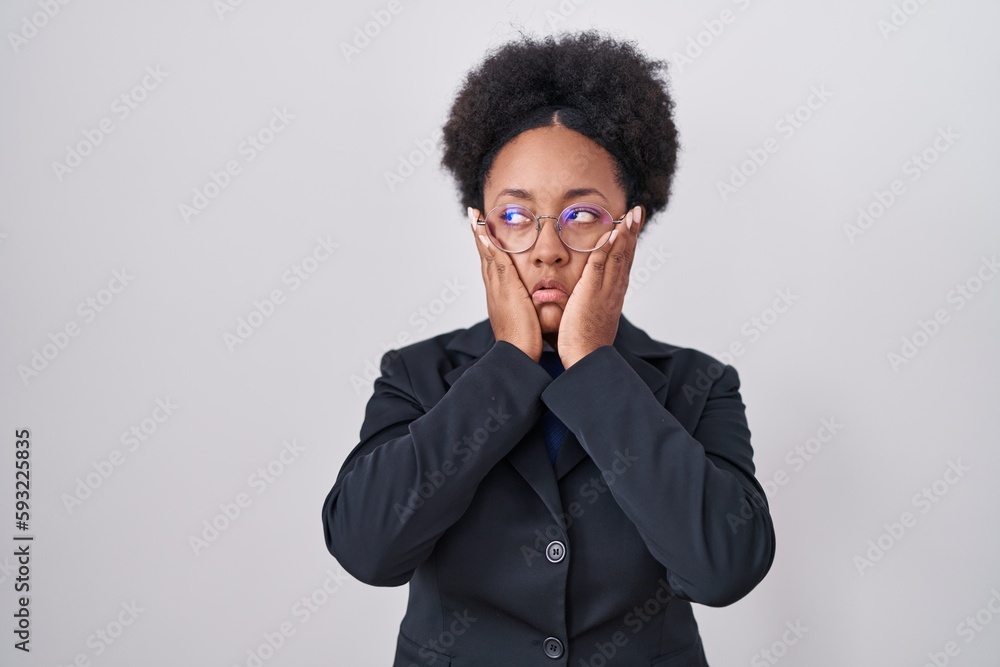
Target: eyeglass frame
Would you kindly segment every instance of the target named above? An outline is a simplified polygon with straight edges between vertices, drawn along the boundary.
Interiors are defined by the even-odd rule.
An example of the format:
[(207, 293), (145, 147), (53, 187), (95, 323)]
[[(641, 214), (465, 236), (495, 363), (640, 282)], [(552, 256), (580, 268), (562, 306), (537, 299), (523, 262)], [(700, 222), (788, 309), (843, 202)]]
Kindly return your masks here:
[(559, 216), (544, 215), (538, 216), (528, 207), (520, 204), (506, 203), (498, 204), (490, 209), (482, 219), (477, 219), (475, 224), (485, 226), (491, 213), (502, 206), (516, 206), (529, 212), (535, 221), (536, 237), (527, 248), (517, 251), (511, 251), (497, 245), (488, 230), (486, 235), (492, 245), (509, 254), (519, 254), (532, 249), (540, 236), (542, 224), (540, 219), (549, 218), (556, 220), (555, 227), (558, 238), (565, 247), (576, 252), (593, 252), (606, 245), (610, 237), (596, 247), (589, 250), (580, 250), (569, 245), (562, 237), (559, 222), (563, 214), (573, 207), (584, 205), (595, 206), (606, 212), (612, 218), (611, 225), (612, 233), (616, 225), (621, 224), (627, 216), (631, 208), (627, 209), (625, 214), (620, 219), (614, 219), (613, 214), (604, 207), (593, 202), (581, 201), (569, 205), (563, 209)]

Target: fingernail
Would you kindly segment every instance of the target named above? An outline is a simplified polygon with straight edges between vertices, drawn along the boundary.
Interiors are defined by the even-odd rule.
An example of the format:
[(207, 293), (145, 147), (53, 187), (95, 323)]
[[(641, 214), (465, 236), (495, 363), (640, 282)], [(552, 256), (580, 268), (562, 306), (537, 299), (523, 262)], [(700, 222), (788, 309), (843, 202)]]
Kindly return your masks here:
[(608, 241), (608, 242), (609, 247), (614, 241), (617, 235), (618, 231), (616, 228), (611, 234)]
[(637, 222), (640, 220), (641, 214), (641, 209), (639, 205), (636, 205), (634, 209), (634, 217)]
[(470, 223), (470, 225), (475, 226), (475, 216), (472, 207), (467, 207), (467, 215), (469, 219)]
[(625, 220), (626, 228), (630, 230), (631, 228), (632, 221), (633, 217), (633, 210), (630, 210), (626, 216)]
[(489, 244), (485, 236), (481, 234), (477, 234), (478, 237), (484, 246), (488, 248)]

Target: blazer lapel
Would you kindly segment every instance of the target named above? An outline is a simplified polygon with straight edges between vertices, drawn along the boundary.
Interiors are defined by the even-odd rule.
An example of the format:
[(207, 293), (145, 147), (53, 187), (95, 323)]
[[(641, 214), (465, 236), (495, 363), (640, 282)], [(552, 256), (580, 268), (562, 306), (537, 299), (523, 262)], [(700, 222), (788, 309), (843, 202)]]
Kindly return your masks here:
[[(553, 465), (547, 452), (541, 420), (538, 421), (520, 442), (511, 451), (505, 458), (528, 483), (542, 500), (554, 518), (560, 518), (564, 513), (557, 483), (557, 477), (553, 473)], [(557, 465), (563, 457), (566, 444), (565, 440), (556, 459)], [(572, 437), (572, 433), (566, 432), (566, 442)]]
[[(570, 430), (566, 435), (553, 467), (547, 453), (540, 419), (505, 458), (535, 491), (555, 518), (561, 518), (564, 512), (562, 506), (557, 482), (588, 455)], [(618, 331), (613, 346), (648, 387), (660, 404), (665, 404), (669, 383), (669, 370), (663, 372), (645, 359), (672, 356), (669, 347), (652, 340), (647, 334), (630, 323), (623, 315), (620, 319)], [(442, 376), (450, 387), (493, 346), (495, 340), (488, 318), (455, 335), (447, 345), (447, 349), (464, 354), (470, 357)]]

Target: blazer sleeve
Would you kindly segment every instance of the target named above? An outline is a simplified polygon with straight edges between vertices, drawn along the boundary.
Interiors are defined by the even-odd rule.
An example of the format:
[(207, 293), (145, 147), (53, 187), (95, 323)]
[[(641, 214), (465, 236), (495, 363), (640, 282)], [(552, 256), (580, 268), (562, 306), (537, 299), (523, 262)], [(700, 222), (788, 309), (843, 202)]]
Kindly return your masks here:
[(634, 524), (652, 554), (667, 569), (667, 581), (680, 598), (711, 606), (729, 605), (750, 592), (769, 571), (775, 553), (775, 536), (766, 496), (754, 476), (753, 453), (737, 371), (728, 364), (709, 389), (706, 402), (693, 433), (689, 433), (672, 413), (654, 397), (648, 386), (612, 346), (602, 346), (576, 363), (554, 380), (542, 393), (542, 401), (574, 432), (583, 447), (606, 476), (613, 497)]
[[(348, 456), (322, 507), (326, 546), (347, 572), (362, 582), (379, 586), (397, 586), (408, 582), (416, 568), (429, 556), (441, 535), (465, 513), (481, 480), (525, 435), (542, 413), (540, 394), (553, 378), (518, 347), (500, 340), (459, 377), (438, 402), (426, 411), (416, 395), (402, 354), (391, 350), (382, 357), (380, 377), (375, 381), (373, 394), (367, 405), (358, 445)], [(436, 368), (435, 363), (420, 363), (423, 368)]]

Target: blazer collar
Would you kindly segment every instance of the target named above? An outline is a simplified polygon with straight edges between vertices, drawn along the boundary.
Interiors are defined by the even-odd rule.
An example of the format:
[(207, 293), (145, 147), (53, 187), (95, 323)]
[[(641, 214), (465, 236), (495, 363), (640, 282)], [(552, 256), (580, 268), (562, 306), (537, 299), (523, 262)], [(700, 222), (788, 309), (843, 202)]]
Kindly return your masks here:
[[(554, 518), (562, 517), (562, 508), (557, 482), (588, 455), (572, 431), (567, 434), (553, 467), (545, 450), (543, 434), (540, 425), (536, 425), (514, 449), (505, 457), (542, 499)], [(671, 357), (675, 347), (654, 340), (621, 315), (613, 346), (647, 386), (661, 404), (665, 404), (670, 376), (669, 366), (663, 371), (649, 362), (655, 359)], [(446, 349), (470, 357), (444, 375), (449, 387), (470, 367), (496, 343), (490, 322), (486, 319), (456, 334), (446, 345)]]
[[(662, 400), (665, 396), (660, 394), (669, 381), (669, 372), (662, 372), (646, 360), (672, 357), (674, 347), (653, 340), (647, 333), (630, 322), (625, 316), (621, 315), (613, 346), (646, 383), (654, 394)], [(471, 357), (445, 374), (444, 378), (450, 386), (470, 367), (494, 345), (495, 339), (489, 319), (485, 319), (468, 328), (457, 333), (446, 345), (446, 349)]]

